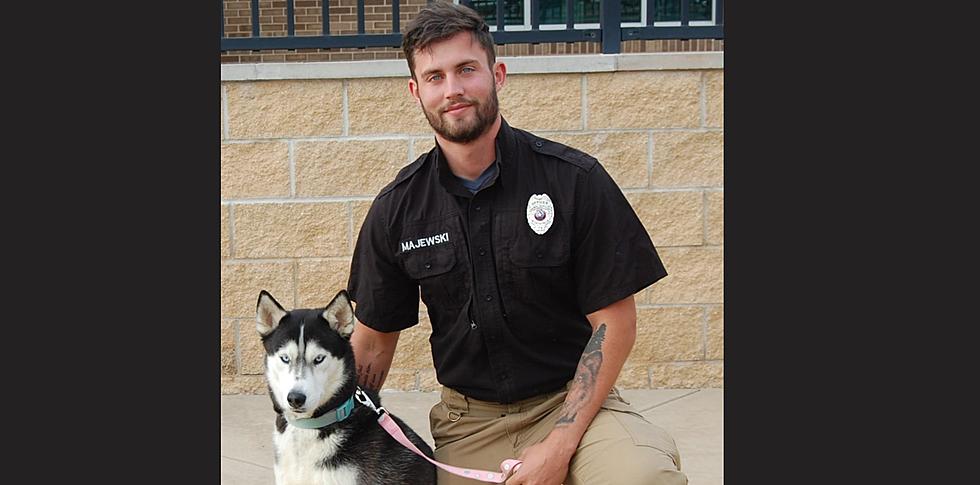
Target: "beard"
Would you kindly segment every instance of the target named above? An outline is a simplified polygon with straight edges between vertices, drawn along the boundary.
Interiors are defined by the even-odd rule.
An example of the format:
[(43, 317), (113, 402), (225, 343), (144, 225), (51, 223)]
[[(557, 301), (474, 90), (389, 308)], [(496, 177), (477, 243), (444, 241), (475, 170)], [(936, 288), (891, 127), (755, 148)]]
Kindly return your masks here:
[[(438, 108), (435, 112), (431, 112), (422, 106), (423, 112), (431, 127), (446, 140), (457, 143), (468, 143), (474, 141), (487, 131), (494, 122), (498, 114), (498, 101), (496, 90), (491, 86), (490, 95), (486, 102), (480, 102), (477, 98), (461, 97)], [(453, 121), (446, 118), (444, 111), (448, 106), (462, 102), (474, 106), (474, 116), (470, 119), (461, 119)]]

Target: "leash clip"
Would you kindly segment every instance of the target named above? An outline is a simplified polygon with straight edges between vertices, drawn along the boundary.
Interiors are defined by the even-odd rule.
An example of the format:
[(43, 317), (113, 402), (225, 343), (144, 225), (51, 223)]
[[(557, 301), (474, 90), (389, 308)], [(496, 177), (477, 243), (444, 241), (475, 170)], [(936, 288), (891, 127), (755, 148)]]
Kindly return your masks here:
[(389, 413), (383, 406), (379, 407), (375, 405), (375, 404), (365, 392), (364, 393), (358, 385), (357, 387), (354, 396), (357, 401), (363, 405), (367, 407), (378, 414), (380, 417), (383, 413)]

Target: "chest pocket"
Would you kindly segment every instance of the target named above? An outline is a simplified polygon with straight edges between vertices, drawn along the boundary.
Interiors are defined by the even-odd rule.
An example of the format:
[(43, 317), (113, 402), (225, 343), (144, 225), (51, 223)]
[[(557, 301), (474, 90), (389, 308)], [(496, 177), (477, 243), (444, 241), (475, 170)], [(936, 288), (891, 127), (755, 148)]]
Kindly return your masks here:
[[(570, 228), (568, 222), (569, 214), (558, 214), (553, 224), (545, 234), (538, 235), (528, 226), (524, 212), (498, 214), (497, 226), (506, 245), (498, 256), (498, 273), (501, 293), (504, 297), (504, 307), (509, 312), (513, 311), (525, 316), (546, 315), (553, 313), (555, 306), (570, 301), (574, 287), (570, 262)], [(552, 339), (556, 330), (552, 324), (541, 319), (521, 319), (525, 323), (511, 329), (519, 337), (530, 339)]]
[(405, 227), (399, 240), (399, 258), (407, 275), (419, 283), (422, 301), (430, 308), (448, 310), (457, 309), (465, 303), (468, 295), (467, 271), (463, 251), (462, 235), (457, 215), (445, 219)]

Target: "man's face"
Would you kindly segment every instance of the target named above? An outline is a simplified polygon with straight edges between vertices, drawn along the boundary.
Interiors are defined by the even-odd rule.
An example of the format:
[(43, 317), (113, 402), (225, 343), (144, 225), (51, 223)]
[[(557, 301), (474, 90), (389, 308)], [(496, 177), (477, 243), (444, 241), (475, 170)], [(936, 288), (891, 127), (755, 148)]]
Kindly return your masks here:
[(494, 123), (498, 115), (498, 102), (496, 91), (503, 85), (505, 77), (505, 66), (498, 62), (492, 67), (488, 65), (487, 54), (469, 32), (460, 32), (451, 38), (430, 44), (426, 49), (416, 50), (414, 56), (415, 78), (409, 81), (410, 90), (419, 103), (429, 123), (436, 132), (447, 140), (458, 143), (468, 143), (478, 138)]

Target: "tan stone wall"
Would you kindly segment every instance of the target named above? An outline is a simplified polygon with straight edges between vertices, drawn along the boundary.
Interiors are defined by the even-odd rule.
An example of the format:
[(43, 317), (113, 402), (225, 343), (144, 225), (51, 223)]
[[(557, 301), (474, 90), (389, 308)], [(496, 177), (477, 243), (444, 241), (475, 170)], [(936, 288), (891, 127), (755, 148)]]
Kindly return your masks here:
[[(265, 393), (263, 352), (254, 328), (254, 307), (260, 289), (267, 289), (286, 307), (324, 305), (346, 284), (353, 243), (373, 197), (400, 168), (434, 145), (429, 128), (407, 90), (407, 78), (244, 81), (222, 82), (221, 169), (221, 345), (220, 368), (223, 393)], [(511, 124), (595, 154), (621, 187), (651, 235), (670, 275), (637, 295), (637, 340), (618, 381), (622, 388), (684, 388), (723, 387), (724, 335), (723, 272), (724, 227), (723, 152), (723, 69), (512, 75), (500, 95), (501, 111)], [(403, 332), (386, 388), (409, 390), (437, 390), (428, 341), (429, 322), (422, 305), (421, 324)]]

